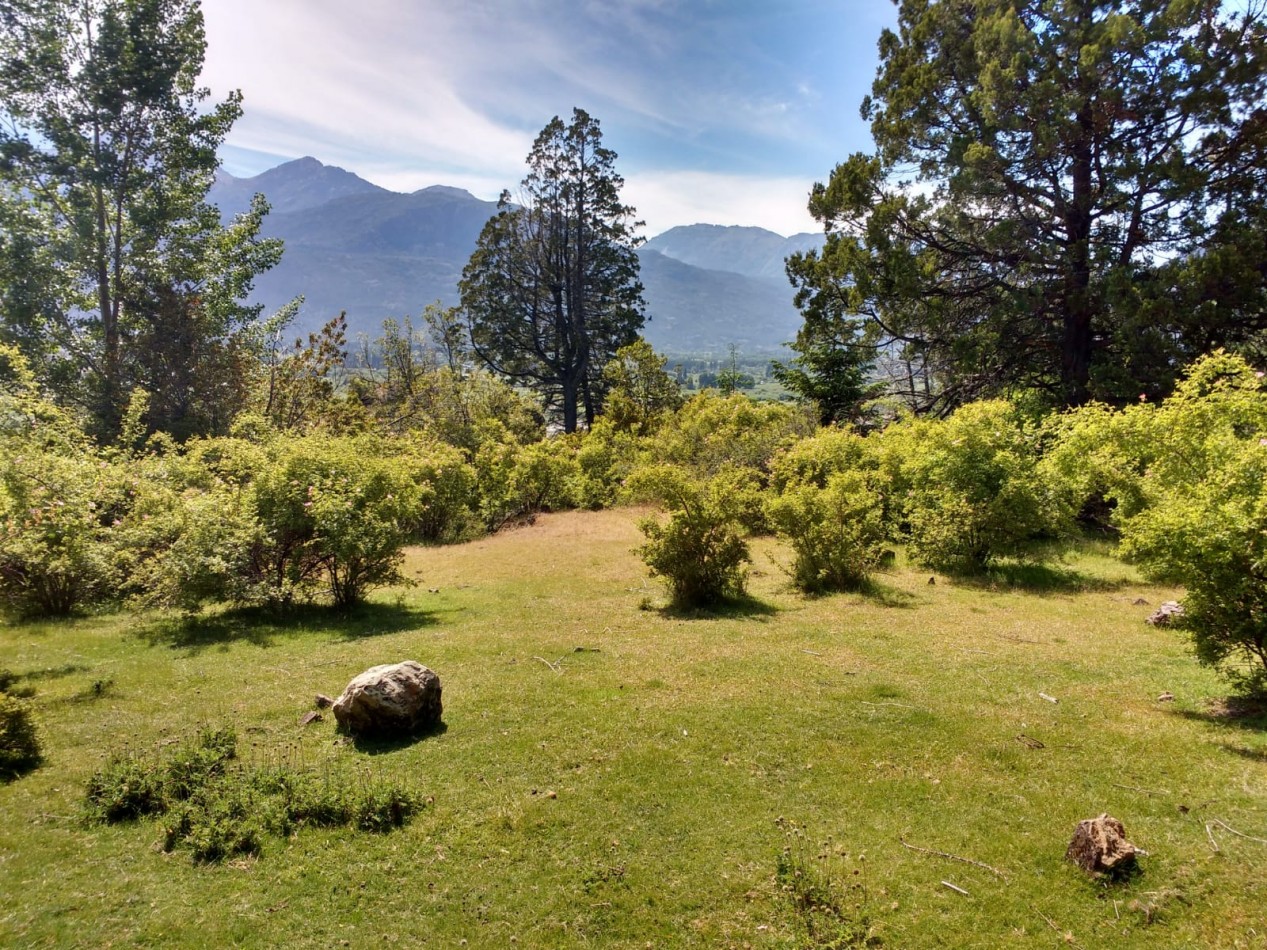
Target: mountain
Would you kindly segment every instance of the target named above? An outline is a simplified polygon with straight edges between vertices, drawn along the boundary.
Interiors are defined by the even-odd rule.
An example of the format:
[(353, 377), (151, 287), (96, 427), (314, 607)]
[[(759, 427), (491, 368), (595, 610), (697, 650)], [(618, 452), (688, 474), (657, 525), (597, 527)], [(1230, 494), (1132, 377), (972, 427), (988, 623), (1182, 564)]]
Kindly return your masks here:
[(673, 228), (648, 241), (645, 247), (687, 264), (709, 270), (734, 272), (750, 277), (777, 283), (786, 288), (790, 286), (785, 271), (785, 260), (790, 254), (822, 247), (824, 236), (808, 233), (798, 234), (788, 238), (759, 227), (695, 224)]
[(237, 178), (221, 171), (217, 175), (209, 196), (210, 203), (216, 205), (226, 218), (246, 209), (255, 193), (262, 193), (268, 198), (274, 215), (313, 208), (338, 198), (392, 193), (343, 169), (325, 165), (315, 158), (307, 157), (285, 163), (251, 178)]
[[(273, 207), (262, 228), (263, 236), (281, 238), (286, 246), (281, 264), (256, 278), (253, 300), (272, 312), (300, 294), (306, 299), (293, 331), (311, 331), (342, 311), (347, 311), (350, 334), (377, 334), (384, 319), (419, 313), (428, 303), (457, 304), (459, 279), (487, 219), (496, 213), (496, 205), (455, 187), (433, 186), (406, 195), (381, 188), (341, 169), (307, 158), (289, 162), (249, 179), (220, 174), (208, 198), (226, 218), (248, 206), (252, 195), (261, 191)], [(801, 320), (791, 303), (792, 291), (782, 273), (782, 255), (796, 238), (786, 239), (760, 228), (677, 227), (639, 249), (648, 318), (643, 334), (658, 349), (678, 355), (723, 353), (732, 342), (748, 355), (770, 353), (794, 337)]]
[(732, 342), (745, 355), (770, 354), (794, 338), (802, 320), (792, 301), (791, 287), (781, 288), (770, 281), (721, 270), (709, 270), (681, 262), (645, 245), (638, 251), (648, 316), (642, 335), (658, 350), (676, 355), (724, 355)]

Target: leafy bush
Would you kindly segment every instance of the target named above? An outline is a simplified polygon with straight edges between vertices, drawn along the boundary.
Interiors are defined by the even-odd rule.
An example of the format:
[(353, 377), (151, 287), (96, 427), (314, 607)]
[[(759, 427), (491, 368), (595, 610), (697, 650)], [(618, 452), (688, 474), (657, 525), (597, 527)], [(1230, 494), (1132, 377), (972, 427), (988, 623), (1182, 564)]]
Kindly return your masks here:
[(867, 440), (852, 429), (832, 426), (822, 429), (810, 436), (793, 443), (775, 456), (771, 463), (770, 485), (779, 494), (794, 485), (811, 485), (823, 489), (832, 475), (843, 471), (876, 470), (879, 464)]
[(634, 343), (621, 348), (603, 370), (603, 378), (609, 388), (604, 405), (604, 417), (614, 429), (643, 437), (655, 431), (685, 402), (678, 382), (664, 370), (668, 358), (657, 354), (645, 340), (639, 339)]
[(33, 715), (29, 704), (22, 699), (0, 691), (0, 780), (8, 780), (34, 768), (42, 762), (42, 751)]
[(26, 414), (9, 402), (0, 406), (0, 415), (5, 415), (5, 431), (0, 432), (0, 600), (22, 615), (65, 615), (114, 595), (117, 577), (112, 538), (114, 516), (123, 498), (119, 468), (99, 453), (53, 407), (41, 406)]
[(710, 606), (744, 593), (746, 579), (743, 565), (750, 560), (747, 544), (737, 533), (739, 510), (727, 483), (711, 482), (701, 483), (686, 471), (670, 466), (657, 466), (639, 470), (634, 477), (635, 491), (647, 496), (659, 498), (667, 504), (670, 516), (665, 524), (654, 518), (643, 519), (638, 526), (648, 540), (636, 550), (655, 576), (665, 577), (674, 605), (680, 607)]
[(1044, 478), (1039, 468), (1038, 433), (1026, 426), (1019, 412), (1006, 401), (985, 401), (964, 406), (945, 421), (907, 420), (892, 425), (880, 435), (880, 457), (895, 496), (894, 521), (908, 534), (910, 555), (919, 563), (949, 572), (980, 572), (998, 557), (1035, 554), (1031, 542), (1066, 535), (1072, 518), (1069, 492)]
[(768, 518), (778, 533), (789, 541), (795, 554), (792, 576), (795, 584), (806, 593), (857, 589), (880, 563), (885, 538), (881, 496), (869, 486), (866, 474), (855, 471), (841, 471), (831, 474), (821, 488), (810, 482), (796, 485), (767, 504)]
[(509, 523), (540, 512), (562, 510), (576, 507), (575, 493), (581, 474), (577, 453), (577, 441), (568, 435), (523, 445), (513, 442), (485, 442), (477, 453), (475, 462), (481, 499), (481, 509), (487, 527), (494, 532)]
[(774, 402), (757, 403), (743, 395), (722, 396), (713, 392), (704, 392), (687, 401), (674, 417), (671, 425), (662, 426), (647, 446), (647, 453), (655, 463), (670, 463), (689, 469), (703, 477), (710, 478), (726, 468), (749, 468), (765, 476), (771, 460), (780, 448), (810, 433), (815, 424), (804, 411)]
[(1102, 410), (1080, 413), (1068, 424), (1074, 443), (1098, 440), (1100, 456), (1110, 461), (1116, 473), (1139, 472), (1133, 482), (1123, 475), (1120, 488), (1113, 491), (1124, 554), (1138, 561), (1149, 577), (1181, 584), (1187, 589), (1181, 625), (1191, 633), (1198, 660), (1221, 670), (1239, 691), (1267, 696), (1267, 389), (1262, 376), (1242, 360), (1218, 352), (1195, 363), (1170, 399), (1158, 407), (1134, 407), (1116, 415)]

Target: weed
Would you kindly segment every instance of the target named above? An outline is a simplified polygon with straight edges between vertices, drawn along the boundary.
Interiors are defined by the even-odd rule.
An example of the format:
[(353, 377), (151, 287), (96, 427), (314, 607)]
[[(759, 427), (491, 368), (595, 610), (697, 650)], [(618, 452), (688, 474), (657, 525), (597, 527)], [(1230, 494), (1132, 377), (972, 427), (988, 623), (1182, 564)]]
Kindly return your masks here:
[(793, 913), (799, 945), (807, 950), (844, 950), (850, 948), (879, 946), (883, 942), (874, 934), (866, 909), (865, 856), (859, 855), (851, 876), (859, 880), (845, 884), (844, 865), (849, 856), (838, 850), (830, 837), (812, 853), (803, 825), (780, 818), (778, 822), (784, 831), (786, 844), (776, 860), (776, 884)]
[(329, 827), (350, 826), (362, 831), (385, 832), (404, 825), (423, 804), (412, 790), (363, 775), (359, 781), (337, 781), (304, 768), (289, 745), (274, 755), (266, 766), (246, 767), (237, 762), (236, 732), (231, 728), (201, 730), (194, 739), (182, 743), (162, 761), (149, 761), (130, 753), (113, 756), (89, 781), (85, 811), (92, 820), (114, 823), (151, 815), (163, 815), (164, 850), (187, 849), (197, 862), (213, 862), (240, 855), (259, 855), (266, 833), (288, 836), (302, 826)]

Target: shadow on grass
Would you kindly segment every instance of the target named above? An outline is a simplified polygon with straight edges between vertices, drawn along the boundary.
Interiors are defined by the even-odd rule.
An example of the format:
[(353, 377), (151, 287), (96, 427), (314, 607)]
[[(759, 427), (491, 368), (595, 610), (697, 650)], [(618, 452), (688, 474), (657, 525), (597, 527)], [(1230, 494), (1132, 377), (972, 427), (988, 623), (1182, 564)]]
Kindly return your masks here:
[(283, 611), (260, 608), (231, 609), (216, 614), (166, 618), (138, 628), (136, 634), (151, 645), (198, 652), (213, 647), (225, 647), (233, 643), (248, 643), (268, 648), (278, 639), (292, 634), (319, 633), (337, 636), (341, 639), (352, 640), (416, 629), (435, 624), (434, 612), (395, 604), (367, 603), (346, 611), (315, 605), (295, 606)]
[[(1174, 710), (1172, 714), (1191, 720), (1216, 725), (1233, 726), (1250, 731), (1267, 732), (1267, 699), (1231, 696), (1218, 701), (1205, 710)], [(1238, 749), (1232, 746), (1224, 746), (1230, 750), (1267, 761), (1267, 753)]]
[(725, 619), (729, 618), (760, 619), (769, 617), (779, 613), (777, 608), (758, 599), (748, 596), (727, 599), (708, 606), (688, 606), (671, 604), (657, 609), (658, 613), (667, 618), (678, 619)]
[(1135, 584), (1130, 578), (1105, 578), (1087, 574), (1066, 566), (1027, 562), (1003, 562), (992, 565), (982, 573), (949, 575), (957, 586), (989, 590), (1007, 589), (1036, 594), (1068, 594), (1117, 591)]
[(442, 720), (429, 727), (404, 736), (382, 737), (367, 737), (347, 736), (350, 743), (357, 751), (371, 756), (388, 754), (408, 748), (429, 738), (443, 735), (448, 729), (447, 724)]

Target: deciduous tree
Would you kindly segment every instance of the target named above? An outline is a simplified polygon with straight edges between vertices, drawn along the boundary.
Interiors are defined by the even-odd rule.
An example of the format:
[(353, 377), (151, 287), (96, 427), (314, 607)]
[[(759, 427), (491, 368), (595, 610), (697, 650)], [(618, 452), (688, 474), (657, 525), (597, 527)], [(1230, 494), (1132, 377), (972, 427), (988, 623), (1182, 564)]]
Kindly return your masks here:
[[(89, 409), (99, 437), (115, 437), (129, 391), (138, 385), (156, 395), (151, 404), (169, 409), (190, 401), (192, 378), (210, 373), (218, 385), (235, 377), (233, 338), (258, 317), (259, 309), (240, 304), (256, 274), (279, 260), (281, 242), (257, 240), (266, 205), (259, 197), (247, 214), (225, 229), (205, 199), (218, 163), (216, 150), (242, 110), (239, 92), (208, 107), (209, 91), (197, 85), (205, 50), (203, 20), (198, 0), (0, 0), (0, 214), (16, 227), (0, 237), (0, 317), (6, 337), (20, 344), (60, 395)], [(31, 281), (31, 275), (57, 275), (52, 281)]]

